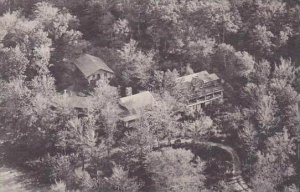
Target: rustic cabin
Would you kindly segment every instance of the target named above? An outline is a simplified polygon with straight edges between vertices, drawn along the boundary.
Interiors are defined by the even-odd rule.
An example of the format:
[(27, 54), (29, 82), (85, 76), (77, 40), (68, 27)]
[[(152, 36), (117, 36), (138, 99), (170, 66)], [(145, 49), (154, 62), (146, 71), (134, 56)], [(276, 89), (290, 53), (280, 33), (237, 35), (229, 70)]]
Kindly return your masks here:
[(113, 77), (114, 73), (105, 63), (103, 60), (98, 57), (93, 56), (88, 54), (85, 54), (76, 59), (74, 63), (78, 69), (83, 75), (86, 80), (90, 83), (94, 83), (98, 80), (109, 80)]
[(123, 122), (125, 126), (129, 126), (130, 123), (133, 122), (139, 118), (140, 116), (141, 111), (149, 107), (153, 106), (155, 100), (153, 96), (149, 91), (145, 91), (137, 94), (131, 95), (129, 95), (125, 97), (120, 98), (119, 102), (120, 106), (123, 110), (123, 112), (124, 113), (120, 114), (120, 120)]

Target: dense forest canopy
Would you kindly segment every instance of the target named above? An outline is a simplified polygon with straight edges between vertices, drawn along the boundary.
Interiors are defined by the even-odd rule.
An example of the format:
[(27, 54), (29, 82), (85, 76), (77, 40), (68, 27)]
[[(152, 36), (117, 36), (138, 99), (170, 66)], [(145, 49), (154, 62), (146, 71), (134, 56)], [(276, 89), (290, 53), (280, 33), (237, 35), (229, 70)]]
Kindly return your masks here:
[[(244, 179), (253, 190), (258, 192), (289, 191), (299, 191), (300, 164), (296, 146), (300, 136), (299, 102), (300, 84), (300, 1), (296, 0), (77, 0), (0, 0), (0, 129), (7, 152), (4, 159), (38, 172), (40, 181), (51, 185), (51, 191), (131, 191), (232, 191), (224, 178), (217, 178), (221, 174), (210, 170), (213, 165), (218, 165), (218, 170), (222, 170), (223, 163), (218, 163), (218, 157), (204, 158), (195, 155), (188, 149), (165, 148), (160, 150), (154, 150), (156, 142), (185, 136), (198, 141), (211, 141), (231, 146), (240, 157)], [(84, 104), (88, 114), (80, 118), (76, 109), (68, 104), (62, 92), (75, 82), (81, 81), (82, 77), (75, 71), (74, 59), (86, 53), (102, 58), (116, 75), (110, 83), (99, 81), (95, 87), (85, 84), (80, 88), (91, 98)], [(175, 81), (177, 77), (204, 70), (217, 74), (221, 78), (224, 91), (224, 102), (206, 108), (196, 114), (185, 106), (187, 91), (176, 85)], [(150, 89), (157, 102), (153, 108), (145, 110), (138, 121), (129, 130), (119, 123), (118, 87), (132, 87), (135, 93)]]

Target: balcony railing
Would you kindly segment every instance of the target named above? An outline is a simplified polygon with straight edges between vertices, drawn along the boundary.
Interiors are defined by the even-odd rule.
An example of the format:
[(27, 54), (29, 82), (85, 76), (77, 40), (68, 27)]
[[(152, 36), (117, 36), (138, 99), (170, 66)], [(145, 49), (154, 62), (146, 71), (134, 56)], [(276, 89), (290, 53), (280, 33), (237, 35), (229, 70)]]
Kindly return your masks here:
[(208, 103), (215, 100), (219, 100), (223, 98), (223, 95), (219, 95), (221, 96), (214, 96), (211, 98), (206, 98), (202, 100), (197, 99), (199, 100), (191, 100), (189, 106), (198, 105), (204, 103)]
[(205, 96), (206, 97), (210, 95), (212, 95), (213, 98), (214, 96), (214, 94), (219, 92), (223, 92), (223, 90), (222, 86), (211, 86), (213, 87), (203, 88), (198, 89), (200, 90), (193, 91), (190, 95), (190, 100), (206, 100)]

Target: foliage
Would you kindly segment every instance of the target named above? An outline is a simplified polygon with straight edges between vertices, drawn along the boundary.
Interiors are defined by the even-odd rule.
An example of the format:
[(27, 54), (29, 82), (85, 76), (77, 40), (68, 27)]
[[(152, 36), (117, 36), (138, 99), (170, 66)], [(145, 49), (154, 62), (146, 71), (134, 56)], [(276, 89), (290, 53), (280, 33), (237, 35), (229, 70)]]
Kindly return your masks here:
[(137, 89), (146, 89), (148, 83), (150, 79), (150, 76), (154, 66), (153, 59), (154, 55), (152, 52), (146, 53), (146, 54), (139, 50), (137, 50), (137, 44), (134, 40), (130, 40), (130, 42), (129, 43), (124, 45), (123, 49), (119, 52), (121, 60), (120, 67), (119, 65), (118, 70), (119, 78), (122, 78), (118, 81), (123, 83), (123, 85), (133, 87)]
[(191, 162), (193, 158), (193, 154), (189, 151), (182, 149), (165, 148), (160, 151), (156, 151), (151, 153), (147, 155), (146, 162), (147, 165), (146, 170), (152, 174), (152, 178), (155, 184), (154, 189), (156, 191), (199, 191), (203, 187), (204, 177), (200, 175), (205, 166), (203, 162), (198, 158), (195, 162)]
[(108, 181), (114, 190), (114, 191), (127, 192), (136, 192), (138, 191), (140, 186), (138, 184), (134, 179), (128, 177), (128, 171), (125, 171), (121, 166), (117, 166), (117, 164), (113, 169), (113, 174), (109, 179), (109, 181)]
[(1, 58), (4, 71), (3, 77), (7, 79), (17, 77), (15, 76), (25, 75), (29, 78), (31, 78), (38, 73), (43, 74), (47, 73), (48, 71), (52, 41), (47, 37), (47, 33), (43, 31), (43, 30), (38, 21), (33, 20), (29, 20), (22, 17), (17, 11), (12, 13), (7, 13), (0, 19), (3, 26), (1, 40), (1, 50), (2, 56)]
[(59, 182), (54, 183), (56, 184), (51, 185), (51, 192), (65, 192), (66, 190), (66, 184), (63, 182), (59, 181)]
[[(102, 0), (36, 0), (0, 1), (0, 112), (1, 146), (4, 139), (6, 159), (37, 171), (41, 180), (52, 184), (51, 191), (143, 191), (147, 190), (166, 191), (203, 191), (208, 190), (231, 191), (222, 180), (216, 186), (205, 183), (204, 162), (188, 150), (167, 148), (155, 151), (158, 142), (183, 137), (224, 143), (233, 147), (237, 152), (241, 160), (243, 175), (257, 191), (296, 191), (299, 172), (294, 142), (299, 136), (299, 79), (300, 3), (293, 0), (159, 0), (128, 0), (124, 1)], [(198, 112), (185, 108), (191, 90), (177, 81), (178, 77), (203, 70), (217, 74), (222, 80), (224, 99), (223, 104), (214, 104)], [(111, 84), (100, 80), (94, 87), (83, 87), (83, 93), (61, 92), (80, 80), (73, 62), (84, 51), (100, 57), (116, 72)], [(155, 105), (140, 111), (139, 118), (129, 128), (119, 123), (119, 114), (125, 111), (119, 105), (117, 88), (113, 86), (133, 87), (133, 93), (148, 90), (155, 95)], [(74, 107), (73, 97), (82, 99), (81, 109)], [(201, 87), (203, 82), (194, 80), (193, 87)]]

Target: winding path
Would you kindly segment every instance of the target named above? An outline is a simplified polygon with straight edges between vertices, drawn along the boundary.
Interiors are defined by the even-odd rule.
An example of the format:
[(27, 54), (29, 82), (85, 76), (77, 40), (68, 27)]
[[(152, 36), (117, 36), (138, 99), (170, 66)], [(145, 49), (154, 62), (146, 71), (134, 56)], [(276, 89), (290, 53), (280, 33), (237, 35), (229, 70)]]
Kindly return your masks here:
[(22, 174), (19, 172), (6, 167), (1, 167), (0, 170), (0, 192), (10, 192), (8, 191), (15, 192), (28, 192), (28, 191), (25, 186), (26, 185), (26, 181), (22, 181), (20, 180), (24, 180), (20, 178)]
[(3, 150), (1, 145), (2, 143), (0, 138), (0, 192), (45, 192), (49, 191), (49, 187), (47, 186), (43, 186), (39, 184), (33, 178), (31, 174), (23, 172), (18, 170), (12, 166), (8, 166), (3, 163), (3, 159), (2, 158), (4, 154), (4, 150)]
[[(215, 147), (221, 149), (230, 155), (232, 162), (232, 169), (231, 173), (232, 173), (230, 178), (228, 178), (227, 184), (232, 188), (233, 192), (254, 192), (250, 188), (246, 183), (242, 177), (241, 165), (238, 154), (236, 153), (234, 149), (228, 146), (219, 143), (209, 142), (202, 142), (191, 139), (180, 138), (180, 139), (167, 140), (159, 142), (154, 149), (155, 150), (166, 147), (189, 147), (195, 145), (199, 147), (209, 147), (207, 148)], [(13, 169), (2, 166), (0, 169), (0, 192), (42, 192), (50, 190), (48, 188), (33, 186), (32, 181), (25, 174)]]
[(228, 180), (228, 185), (232, 188), (233, 192), (252, 192), (252, 189), (248, 186), (244, 180), (241, 175), (242, 173), (241, 168), (241, 164), (238, 155), (234, 149), (228, 146), (219, 143), (209, 142), (204, 142), (196, 141), (192, 139), (186, 139), (178, 138), (180, 139), (176, 139), (164, 141), (159, 142), (157, 146), (153, 149), (158, 149), (166, 147), (185, 147), (193, 145), (196, 145), (206, 147), (216, 147), (221, 149), (228, 153), (231, 157), (232, 161), (232, 166), (233, 164), (231, 175), (232, 175)]
[(44, 186), (40, 186), (25, 174), (21, 172), (11, 168), (5, 167), (7, 166), (3, 166), (1, 167), (0, 168), (0, 192), (44, 192), (49, 191), (49, 188)]

